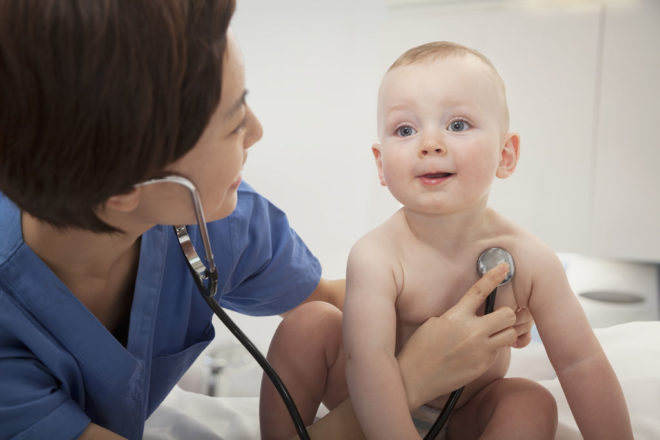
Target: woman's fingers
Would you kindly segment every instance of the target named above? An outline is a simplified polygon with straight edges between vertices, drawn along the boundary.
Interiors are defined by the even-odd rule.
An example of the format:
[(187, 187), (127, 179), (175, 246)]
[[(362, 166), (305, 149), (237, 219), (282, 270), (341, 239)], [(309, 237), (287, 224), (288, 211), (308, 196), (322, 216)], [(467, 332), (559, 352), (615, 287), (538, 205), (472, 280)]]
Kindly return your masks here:
[[(492, 269), (473, 285), (456, 305), (439, 317), (429, 319), (416, 330), (398, 354), (399, 364), (412, 408), (433, 398), (457, 388), (483, 374), (492, 364), (499, 348), (512, 345), (519, 336), (514, 326), (517, 322), (516, 312), (506, 306), (484, 316), (479, 316), (478, 310), (482, 307), (486, 298), (502, 281), (508, 271), (508, 266), (504, 263)], [(528, 319), (522, 314), (520, 325), (527, 325)]]
[(491, 336), (488, 341), (489, 346), (493, 350), (497, 350), (501, 348), (510, 346), (516, 342), (518, 336), (514, 328), (509, 327)]
[(476, 313), (477, 309), (484, 306), (483, 304), (487, 297), (504, 279), (508, 271), (509, 266), (505, 263), (501, 263), (486, 273), (480, 280), (475, 283), (461, 299), (455, 307), (464, 308), (472, 314)]

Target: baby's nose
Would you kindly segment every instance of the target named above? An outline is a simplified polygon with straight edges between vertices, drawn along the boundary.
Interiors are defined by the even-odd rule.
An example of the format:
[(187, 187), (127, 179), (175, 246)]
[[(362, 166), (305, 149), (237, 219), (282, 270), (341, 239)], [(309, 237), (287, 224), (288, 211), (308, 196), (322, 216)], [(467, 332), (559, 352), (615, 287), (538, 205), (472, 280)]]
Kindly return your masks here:
[(424, 144), (420, 150), (420, 156), (435, 155), (443, 155), (446, 153), (446, 149), (441, 144), (437, 143), (427, 143), (429, 144)]

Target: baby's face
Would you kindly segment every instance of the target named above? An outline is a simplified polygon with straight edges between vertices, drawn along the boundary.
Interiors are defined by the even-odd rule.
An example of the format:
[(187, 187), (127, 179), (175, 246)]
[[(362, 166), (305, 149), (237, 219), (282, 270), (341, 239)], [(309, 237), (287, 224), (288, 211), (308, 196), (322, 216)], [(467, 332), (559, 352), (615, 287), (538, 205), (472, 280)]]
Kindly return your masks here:
[(394, 196), (409, 209), (426, 213), (448, 213), (468, 209), (473, 206), (485, 206), (490, 186), (498, 168), (507, 130), (508, 119), (503, 86), (493, 70), (475, 55), (457, 56), (396, 67), (387, 73), (381, 84), (378, 106), (378, 128), (380, 143), (373, 147), (382, 185), (387, 185)]

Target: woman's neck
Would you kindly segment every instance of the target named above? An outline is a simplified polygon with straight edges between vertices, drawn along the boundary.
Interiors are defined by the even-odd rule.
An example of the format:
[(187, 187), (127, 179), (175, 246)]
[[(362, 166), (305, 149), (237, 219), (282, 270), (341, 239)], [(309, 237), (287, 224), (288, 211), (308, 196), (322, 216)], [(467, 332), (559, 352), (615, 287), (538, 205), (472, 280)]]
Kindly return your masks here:
[(71, 291), (101, 322), (113, 334), (125, 319), (130, 310), (139, 257), (140, 234), (118, 233), (98, 233), (74, 228), (60, 229), (40, 221), (26, 213), (22, 213), (22, 225), (24, 241)]
[(24, 212), (21, 217), (23, 238), (27, 245), (62, 279), (91, 277), (96, 278), (105, 278), (119, 259), (123, 258), (135, 245), (140, 235), (135, 234), (115, 233), (98, 233), (81, 229), (71, 228), (62, 229), (43, 222)]

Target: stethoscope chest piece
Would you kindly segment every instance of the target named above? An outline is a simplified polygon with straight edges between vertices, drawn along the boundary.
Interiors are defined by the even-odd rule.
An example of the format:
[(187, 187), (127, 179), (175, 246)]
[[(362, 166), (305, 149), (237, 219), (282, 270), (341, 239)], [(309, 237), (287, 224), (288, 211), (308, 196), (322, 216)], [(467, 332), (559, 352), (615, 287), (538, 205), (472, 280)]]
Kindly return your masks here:
[(511, 254), (507, 251), (501, 248), (493, 247), (482, 252), (478, 258), (477, 263), (477, 270), (482, 276), (491, 269), (502, 263), (507, 263), (509, 267), (507, 274), (503, 281), (497, 287), (501, 286), (511, 281), (515, 272), (514, 260)]

